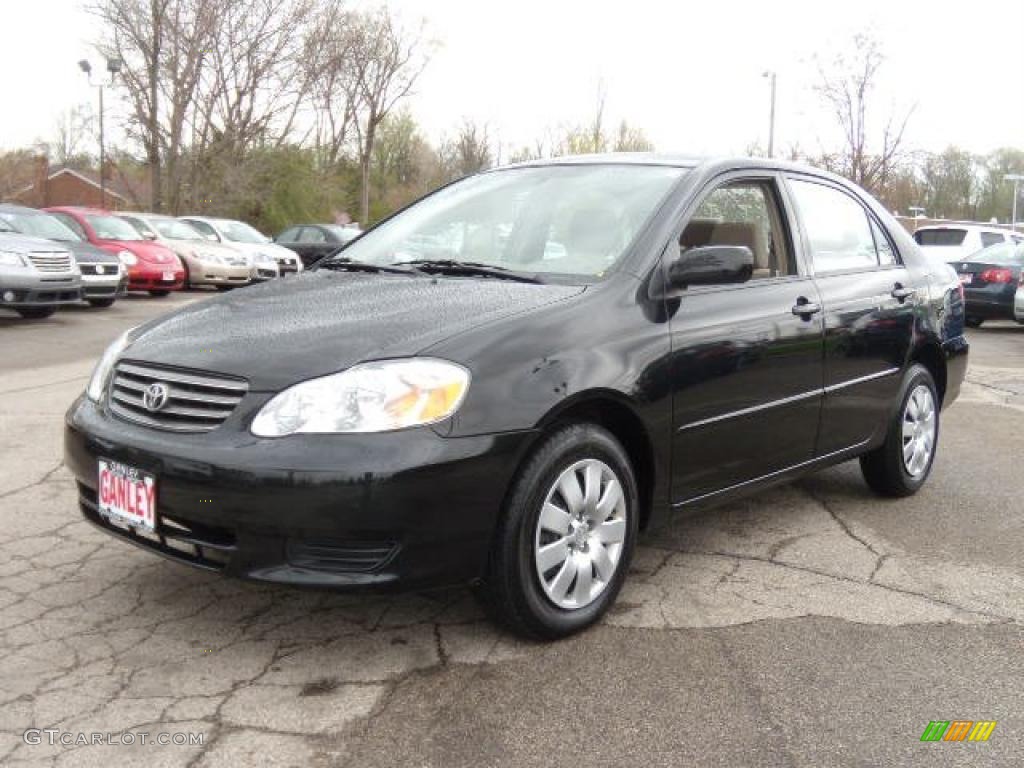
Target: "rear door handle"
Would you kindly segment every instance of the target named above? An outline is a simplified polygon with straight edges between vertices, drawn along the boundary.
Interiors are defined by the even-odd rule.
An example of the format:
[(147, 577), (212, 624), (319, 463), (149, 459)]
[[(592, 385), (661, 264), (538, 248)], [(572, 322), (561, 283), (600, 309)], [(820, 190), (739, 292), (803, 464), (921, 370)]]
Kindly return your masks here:
[(892, 297), (902, 302), (916, 293), (915, 289), (904, 288), (900, 283), (896, 283), (891, 293)]
[(811, 316), (821, 311), (821, 305), (809, 302), (805, 297), (799, 297), (796, 304), (792, 308), (792, 313), (805, 319), (810, 319)]

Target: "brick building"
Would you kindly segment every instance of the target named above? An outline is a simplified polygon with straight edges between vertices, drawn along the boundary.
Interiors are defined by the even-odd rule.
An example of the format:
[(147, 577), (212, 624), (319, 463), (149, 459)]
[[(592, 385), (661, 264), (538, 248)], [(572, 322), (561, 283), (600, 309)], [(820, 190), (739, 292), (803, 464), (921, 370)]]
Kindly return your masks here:
[(118, 210), (130, 207), (125, 196), (115, 189), (108, 178), (105, 193), (101, 193), (100, 183), (91, 174), (69, 168), (51, 169), (45, 157), (36, 158), (32, 184), (12, 195), (12, 201), (33, 207), (41, 207), (63, 205), (86, 206)]

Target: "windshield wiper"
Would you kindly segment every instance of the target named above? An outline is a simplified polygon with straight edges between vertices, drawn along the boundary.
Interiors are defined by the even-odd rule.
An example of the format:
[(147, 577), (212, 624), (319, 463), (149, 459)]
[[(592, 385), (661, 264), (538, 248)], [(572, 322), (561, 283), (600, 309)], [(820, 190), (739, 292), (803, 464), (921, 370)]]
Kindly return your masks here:
[(378, 265), (354, 260), (347, 257), (334, 257), (320, 261), (314, 265), (314, 269), (327, 269), (341, 271), (378, 273), (389, 273), (409, 275), (415, 275), (414, 270), (391, 266)]
[(445, 274), (493, 277), (521, 282), (538, 284), (543, 282), (535, 276), (513, 271), (505, 267), (477, 262), (448, 259), (417, 259), (408, 261), (396, 262), (395, 266), (409, 266), (423, 272)]

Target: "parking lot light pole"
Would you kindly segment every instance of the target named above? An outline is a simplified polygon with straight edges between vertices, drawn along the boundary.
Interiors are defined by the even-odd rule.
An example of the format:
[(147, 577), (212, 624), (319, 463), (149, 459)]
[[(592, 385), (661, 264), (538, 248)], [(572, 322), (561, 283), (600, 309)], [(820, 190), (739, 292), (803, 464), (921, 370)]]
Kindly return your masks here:
[[(82, 59), (78, 64), (81, 71), (85, 73), (90, 85), (99, 89), (99, 143), (100, 157), (99, 164), (100, 198), (101, 208), (106, 208), (105, 153), (104, 120), (104, 83), (93, 84), (91, 76), (92, 66), (88, 60)], [(122, 61), (117, 58), (106, 58), (107, 70), (110, 76), (109, 86), (113, 84), (122, 67)]]
[(771, 70), (766, 70), (761, 76), (770, 79), (770, 114), (769, 127), (768, 150), (768, 157), (772, 159), (774, 151), (775, 118), (776, 104), (776, 93), (777, 75), (775, 71)]
[(1012, 212), (1011, 229), (1016, 230), (1017, 216), (1017, 207), (1019, 192), (1019, 183), (1024, 180), (1024, 174), (1005, 174), (1004, 180), (1013, 182), (1013, 193)]

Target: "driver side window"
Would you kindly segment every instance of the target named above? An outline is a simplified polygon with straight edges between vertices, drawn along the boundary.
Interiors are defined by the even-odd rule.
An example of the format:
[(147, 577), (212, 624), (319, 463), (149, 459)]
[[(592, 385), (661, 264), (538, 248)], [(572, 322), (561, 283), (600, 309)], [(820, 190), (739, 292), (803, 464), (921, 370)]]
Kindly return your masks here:
[(681, 234), (679, 242), (680, 255), (690, 249), (705, 246), (740, 246), (748, 248), (753, 256), (752, 280), (796, 275), (797, 271), (792, 249), (786, 233), (774, 183), (766, 180), (741, 180), (728, 183), (712, 191), (699, 206)]

